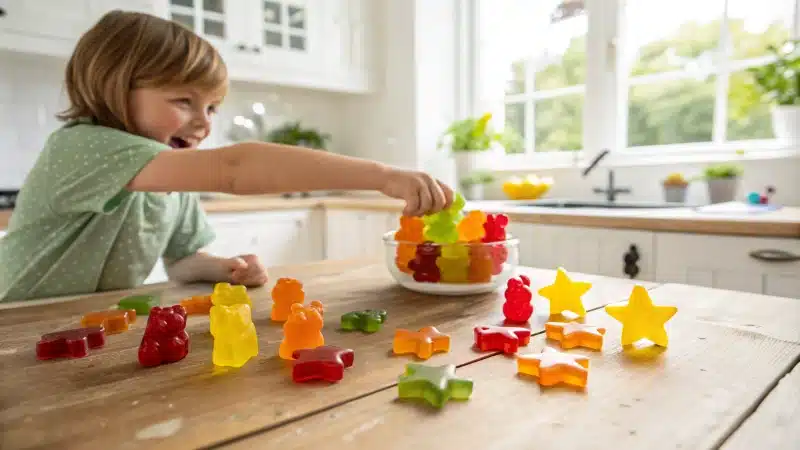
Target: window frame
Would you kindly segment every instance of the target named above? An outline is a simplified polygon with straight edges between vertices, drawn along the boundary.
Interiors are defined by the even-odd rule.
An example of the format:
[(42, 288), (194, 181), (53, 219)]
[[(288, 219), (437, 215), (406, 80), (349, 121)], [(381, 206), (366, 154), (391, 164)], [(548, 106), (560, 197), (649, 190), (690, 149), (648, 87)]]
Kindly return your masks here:
[[(669, 81), (692, 78), (692, 72), (682, 69), (633, 77), (628, 77), (629, 69), (616, 61), (624, 48), (618, 44), (624, 43), (625, 0), (585, 0), (588, 25), (586, 36), (586, 76), (583, 84), (542, 91), (529, 90), (534, 77), (526, 71), (524, 93), (506, 94), (501, 98), (494, 98), (482, 91), (481, 72), (480, 0), (460, 0), (462, 13), (459, 18), (463, 47), (462, 54), (469, 60), (459, 68), (462, 75), (461, 86), (463, 111), (475, 116), (491, 110), (498, 127), (504, 126), (506, 104), (523, 102), (525, 114), (525, 153), (505, 154), (498, 158), (492, 158), (496, 168), (510, 170), (533, 167), (572, 167), (582, 163), (604, 149), (611, 149), (606, 163), (614, 165), (632, 165), (729, 160), (735, 150), (746, 150), (745, 159), (779, 158), (800, 156), (800, 148), (782, 143), (776, 139), (726, 140), (728, 124), (728, 93), (731, 74), (746, 68), (766, 64), (774, 58), (768, 56), (733, 61), (729, 56), (732, 49), (723, 47), (725, 57), (716, 62), (710, 73), (716, 77), (712, 140), (707, 142), (628, 147), (628, 98), (630, 86), (656, 81)], [(584, 96), (582, 149), (575, 151), (535, 151), (533, 102), (543, 99), (555, 98), (582, 92)], [(796, 0), (792, 28), (794, 38), (800, 38), (800, 0)], [(720, 43), (727, 43), (728, 0), (722, 12)]]

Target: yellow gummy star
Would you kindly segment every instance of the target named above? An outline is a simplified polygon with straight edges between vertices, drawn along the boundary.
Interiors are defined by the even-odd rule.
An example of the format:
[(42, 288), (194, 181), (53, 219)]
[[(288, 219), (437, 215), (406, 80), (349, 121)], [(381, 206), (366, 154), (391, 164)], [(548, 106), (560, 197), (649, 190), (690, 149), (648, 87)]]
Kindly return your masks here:
[(627, 303), (623, 304), (608, 305), (604, 308), (610, 316), (622, 323), (623, 327), (621, 341), (622, 346), (630, 345), (644, 338), (661, 347), (668, 347), (668, 337), (664, 325), (677, 311), (677, 307), (671, 306), (657, 306), (653, 304), (648, 292), (643, 286), (635, 285)]
[(563, 268), (558, 267), (555, 282), (548, 286), (541, 288), (538, 292), (540, 295), (550, 300), (550, 314), (560, 314), (564, 311), (570, 311), (581, 317), (586, 315), (586, 311), (582, 302), (581, 297), (592, 287), (592, 283), (572, 281)]

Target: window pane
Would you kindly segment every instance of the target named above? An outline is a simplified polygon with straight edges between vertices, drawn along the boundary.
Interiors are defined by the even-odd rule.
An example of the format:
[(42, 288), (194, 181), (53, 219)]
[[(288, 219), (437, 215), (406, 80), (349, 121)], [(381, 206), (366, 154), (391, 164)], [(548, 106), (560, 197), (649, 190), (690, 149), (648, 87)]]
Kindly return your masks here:
[(195, 5), (194, 4), (193, 0), (172, 0), (169, 2), (173, 5), (189, 7), (193, 7)]
[(203, 19), (204, 34), (208, 36), (213, 36), (223, 38), (225, 37), (225, 23), (208, 19)]
[(708, 142), (712, 140), (715, 85), (715, 77), (709, 77), (708, 80), (686, 79), (632, 86), (629, 93), (628, 142), (629, 147), (700, 142)]
[(194, 30), (194, 17), (189, 15), (182, 14), (176, 13), (171, 13), (172, 20), (186, 27), (191, 30)]
[[(511, 130), (519, 136), (524, 136), (525, 112), (525, 107), (524, 103), (514, 103), (505, 105), (505, 128)], [(507, 153), (524, 153), (524, 146), (517, 145), (511, 148), (506, 148)]]
[[(567, 17), (555, 23), (551, 24), (549, 29), (545, 29), (546, 37), (542, 36), (547, 45), (540, 49), (538, 54), (534, 53), (533, 58), (533, 65), (536, 72), (534, 82), (535, 90), (539, 91), (582, 84), (585, 82), (586, 70), (586, 37), (588, 22), (586, 14), (582, 14), (571, 17)], [(574, 2), (564, 2), (565, 5)]]
[(770, 108), (767, 104), (761, 101), (759, 95), (751, 83), (753, 78), (746, 72), (742, 71), (731, 74), (728, 98), (728, 113), (727, 140), (768, 139), (774, 138)]
[(295, 50), (305, 50), (305, 37), (301, 36), (297, 36), (291, 35), (289, 38), (289, 48)]
[(580, 150), (582, 146), (582, 130), (584, 94), (574, 94), (547, 99), (538, 100), (534, 106), (535, 144), (535, 151), (551, 151), (555, 150), (566, 151)]
[(729, 0), (729, 29), (732, 54), (735, 59), (744, 59), (767, 55), (767, 47), (771, 45), (780, 46), (790, 37), (795, 5), (795, 0)]
[(282, 23), (281, 11), (281, 5), (278, 3), (273, 1), (265, 0), (263, 4), (264, 8), (264, 22), (271, 24), (278, 24)]
[(203, 0), (203, 10), (207, 11), (219, 13), (224, 13), (224, 9), (223, 0)]
[(305, 20), (305, 12), (304, 8), (300, 7), (293, 6), (289, 6), (288, 9), (289, 24), (290, 28), (301, 29), (306, 29)]
[(283, 47), (283, 35), (278, 32), (267, 30), (264, 33), (264, 45), (272, 47)]
[(625, 47), (626, 63), (630, 64), (630, 72), (633, 76), (683, 69), (699, 69), (708, 72), (713, 61), (713, 53), (718, 47), (724, 11), (725, 0), (672, 0), (668, 1), (640, 0), (627, 0), (625, 23)]
[(523, 93), (525, 89), (525, 65), (524, 61), (516, 61), (511, 64), (511, 72), (505, 90), (506, 94), (516, 94)]

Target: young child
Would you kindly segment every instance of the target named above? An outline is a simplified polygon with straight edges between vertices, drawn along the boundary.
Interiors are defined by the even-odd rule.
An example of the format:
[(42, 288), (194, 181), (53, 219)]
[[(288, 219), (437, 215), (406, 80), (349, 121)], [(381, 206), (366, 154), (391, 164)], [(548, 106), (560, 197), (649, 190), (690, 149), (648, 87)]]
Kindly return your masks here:
[(182, 26), (147, 14), (114, 11), (101, 18), (79, 41), (66, 68), (66, 88), (71, 106), (59, 117), (67, 123), (51, 134), (22, 188), (5, 237), (0, 240), (0, 302), (131, 288), (141, 285), (159, 259), (163, 258), (170, 279), (180, 282), (227, 282), (256, 286), (267, 283), (266, 269), (253, 254), (224, 259), (201, 251), (215, 238), (195, 192), (219, 192), (243, 195), (318, 190), (373, 190), (406, 201), (405, 215), (421, 215), (439, 211), (452, 203), (452, 190), (423, 172), (402, 170), (374, 162), (303, 148), (258, 142), (246, 142), (209, 150), (197, 150), (197, 146), (209, 135), (212, 117), (227, 92), (227, 70), (220, 56), (209, 43)]

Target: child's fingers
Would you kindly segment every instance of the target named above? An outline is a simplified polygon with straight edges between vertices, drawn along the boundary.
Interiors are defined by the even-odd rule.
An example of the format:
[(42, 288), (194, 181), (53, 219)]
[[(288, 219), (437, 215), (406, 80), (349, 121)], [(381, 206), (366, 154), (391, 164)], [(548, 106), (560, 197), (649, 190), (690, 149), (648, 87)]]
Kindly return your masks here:
[(452, 190), (450, 187), (438, 180), (436, 182), (441, 190), (445, 198), (445, 202), (443, 208), (447, 208), (450, 207), (454, 199), (454, 195)]
[(446, 206), (446, 198), (444, 193), (442, 189), (439, 184), (438, 180), (432, 180), (429, 187), (431, 193), (432, 203), (431, 208), (431, 212), (437, 212), (443, 210)]

